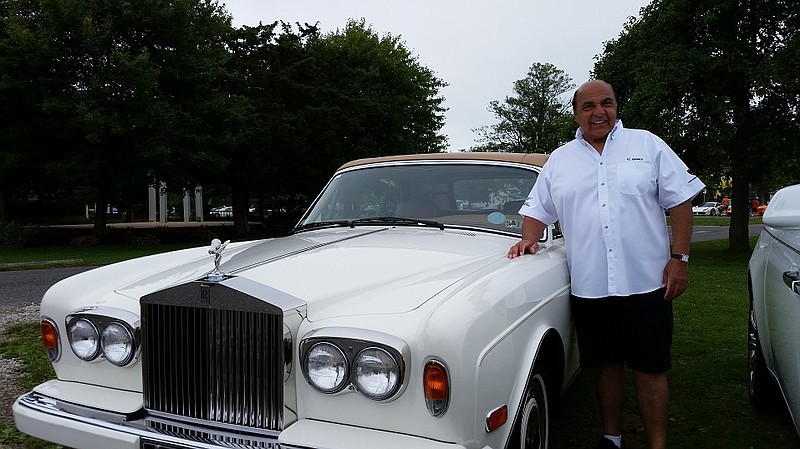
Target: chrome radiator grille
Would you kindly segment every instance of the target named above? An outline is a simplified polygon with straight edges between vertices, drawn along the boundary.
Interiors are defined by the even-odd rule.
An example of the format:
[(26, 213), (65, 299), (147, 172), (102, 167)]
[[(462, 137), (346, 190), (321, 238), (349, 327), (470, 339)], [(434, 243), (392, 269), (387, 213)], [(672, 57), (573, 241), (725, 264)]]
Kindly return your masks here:
[[(145, 408), (152, 413), (169, 415), (195, 422), (200, 421), (278, 431), (283, 427), (283, 384), (284, 366), (283, 317), (268, 306), (224, 287), (193, 284), (192, 287), (166, 292), (169, 297), (152, 295), (143, 299), (141, 304), (142, 354)], [(209, 301), (212, 291), (221, 300)]]

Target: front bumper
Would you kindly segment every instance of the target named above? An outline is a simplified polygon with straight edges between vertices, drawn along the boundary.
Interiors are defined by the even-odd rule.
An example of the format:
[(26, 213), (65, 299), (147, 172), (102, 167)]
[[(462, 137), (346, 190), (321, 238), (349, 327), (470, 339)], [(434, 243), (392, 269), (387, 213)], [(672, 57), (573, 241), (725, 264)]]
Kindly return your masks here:
[[(64, 404), (50, 397), (34, 392), (30, 392), (18, 398), (12, 407), (17, 428), (26, 434), (77, 449), (186, 449), (254, 448), (265, 449), (397, 449), (466, 449), (462, 445), (440, 442), (412, 436), (305, 419), (295, 422), (278, 434), (241, 433), (168, 422), (145, 416), (141, 417), (106, 414), (74, 405)], [(87, 413), (77, 413), (81, 408)]]

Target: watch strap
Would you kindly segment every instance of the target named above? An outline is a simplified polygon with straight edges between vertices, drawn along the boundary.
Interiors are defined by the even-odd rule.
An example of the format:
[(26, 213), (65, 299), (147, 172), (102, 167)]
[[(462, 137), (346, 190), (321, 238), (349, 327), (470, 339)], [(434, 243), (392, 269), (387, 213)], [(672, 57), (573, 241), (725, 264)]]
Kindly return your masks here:
[(689, 255), (687, 254), (672, 253), (671, 256), (671, 257), (679, 260), (683, 262), (688, 263), (689, 259)]

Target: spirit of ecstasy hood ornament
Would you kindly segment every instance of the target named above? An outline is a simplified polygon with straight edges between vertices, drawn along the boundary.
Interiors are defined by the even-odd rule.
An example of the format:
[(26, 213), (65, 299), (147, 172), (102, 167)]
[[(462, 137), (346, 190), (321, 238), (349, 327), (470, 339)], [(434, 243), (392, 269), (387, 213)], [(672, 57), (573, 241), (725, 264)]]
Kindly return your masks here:
[(210, 272), (207, 276), (208, 281), (217, 282), (224, 280), (225, 276), (219, 269), (223, 251), (230, 242), (230, 240), (228, 240), (223, 243), (218, 239), (216, 238), (212, 240), (209, 250), (207, 254), (214, 255), (214, 262), (215, 266), (214, 270)]

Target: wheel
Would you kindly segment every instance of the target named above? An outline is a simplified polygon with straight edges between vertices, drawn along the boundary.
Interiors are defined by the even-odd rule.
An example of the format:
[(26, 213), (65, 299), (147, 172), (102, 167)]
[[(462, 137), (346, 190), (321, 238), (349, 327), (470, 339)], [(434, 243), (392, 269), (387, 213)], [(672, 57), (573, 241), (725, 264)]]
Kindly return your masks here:
[(754, 406), (762, 408), (768, 408), (773, 406), (777, 403), (780, 396), (779, 391), (773, 377), (767, 368), (757, 332), (757, 326), (752, 299), (750, 303), (748, 334), (748, 364), (749, 380), (748, 384), (750, 400)]
[(520, 416), (518, 440), (520, 449), (547, 449), (549, 444), (550, 402), (547, 390), (547, 384), (544, 373), (540, 370), (535, 369), (525, 394)]
[(710, 214), (712, 216), (716, 216), (717, 214), (717, 213), (716, 209), (711, 209)]

